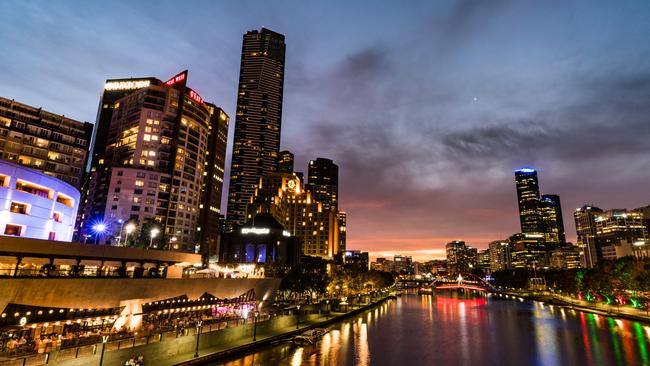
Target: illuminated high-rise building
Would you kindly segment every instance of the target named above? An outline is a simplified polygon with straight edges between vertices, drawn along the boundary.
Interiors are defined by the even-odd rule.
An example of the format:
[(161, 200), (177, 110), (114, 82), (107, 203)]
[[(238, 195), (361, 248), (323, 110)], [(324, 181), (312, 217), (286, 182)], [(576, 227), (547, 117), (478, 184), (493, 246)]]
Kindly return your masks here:
[(5, 160), (28, 167), (64, 181), (78, 189), (81, 186), (89, 153), (88, 152), (93, 130), (93, 125), (87, 122), (81, 122), (12, 100), (0, 97), (0, 159)]
[(289, 235), (297, 237), (301, 241), (303, 254), (322, 257), (330, 259), (339, 253), (340, 244), (339, 237), (339, 222), (337, 212), (324, 210), (322, 203), (314, 200), (310, 192), (306, 191), (299, 177), (294, 174), (274, 173), (265, 178), (261, 179), (259, 187), (247, 208), (246, 217), (247, 221), (254, 218), (259, 213), (270, 213), (282, 225)]
[(308, 167), (308, 177), (307, 190), (311, 192), (314, 199), (322, 203), (325, 210), (338, 210), (338, 166), (332, 160), (323, 158), (318, 158), (315, 160), (310, 160)]
[(602, 254), (599, 255), (599, 246), (597, 242), (597, 233), (595, 221), (596, 216), (601, 214), (603, 211), (599, 208), (592, 205), (584, 205), (583, 207), (577, 208), (574, 213), (574, 217), (577, 236), (577, 245), (580, 249), (581, 253), (582, 267), (591, 268), (598, 262), (599, 258), (602, 259)]
[(540, 197), (537, 173), (536, 169), (526, 168), (515, 170), (515, 181), (516, 185), (519, 211), (521, 231), (523, 233), (539, 233), (543, 232), (543, 228), (541, 216), (539, 212), (539, 207)]
[(264, 28), (247, 32), (243, 37), (234, 138), (229, 188), (227, 220), (232, 225), (240, 226), (245, 222), (246, 207), (254, 193), (261, 177), (277, 171), (280, 141), (285, 57), (285, 48), (284, 35)]
[(455, 274), (463, 272), (470, 272), (477, 267), (478, 259), (478, 253), (477, 249), (466, 245), (464, 241), (456, 240), (446, 244), (447, 271), (451, 274)]
[(187, 70), (164, 82), (154, 78), (107, 80), (98, 118), (99, 127), (96, 140), (102, 139), (93, 160), (89, 181), (85, 188), (79, 227), (80, 235), (88, 234), (96, 222), (103, 222), (109, 229), (101, 241), (108, 243), (126, 242), (123, 230), (125, 222), (133, 222), (140, 230), (148, 224), (160, 227), (160, 235), (152, 242), (154, 246), (193, 252), (202, 240), (206, 240), (211, 234), (199, 235), (204, 227), (218, 226), (219, 200), (223, 179), (223, 165), (227, 135), (228, 116), (220, 109), (204, 100), (198, 93), (187, 86)]
[(545, 194), (541, 196), (539, 204), (539, 211), (542, 222), (542, 227), (547, 243), (556, 244), (565, 243), (565, 233), (560, 198), (558, 195), (550, 194)]

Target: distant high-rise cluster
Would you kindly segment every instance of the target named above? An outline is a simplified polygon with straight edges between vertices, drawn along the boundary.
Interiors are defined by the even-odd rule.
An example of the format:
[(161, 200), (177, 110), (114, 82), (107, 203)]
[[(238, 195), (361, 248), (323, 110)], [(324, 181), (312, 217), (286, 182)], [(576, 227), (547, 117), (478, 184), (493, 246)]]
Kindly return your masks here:
[(650, 257), (650, 206), (643, 207), (632, 210), (620, 209), (612, 209), (605, 211), (592, 205), (585, 205), (576, 209), (574, 214), (577, 236), (577, 245), (580, 246), (583, 265), (588, 268), (593, 267), (598, 261), (615, 259), (627, 256)]

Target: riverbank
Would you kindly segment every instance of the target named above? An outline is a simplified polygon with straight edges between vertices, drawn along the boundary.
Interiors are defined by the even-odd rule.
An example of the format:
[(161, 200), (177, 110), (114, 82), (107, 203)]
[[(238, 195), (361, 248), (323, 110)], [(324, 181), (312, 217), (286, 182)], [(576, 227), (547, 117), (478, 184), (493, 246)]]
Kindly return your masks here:
[(538, 301), (549, 305), (561, 307), (567, 309), (591, 313), (603, 316), (620, 318), (630, 320), (637, 321), (650, 324), (650, 318), (647, 313), (641, 310), (604, 304), (596, 304), (582, 300), (577, 300), (566, 296), (544, 293), (538, 293), (526, 291), (505, 291), (500, 294), (515, 297), (522, 298), (527, 300)]
[(344, 312), (333, 312), (329, 314), (313, 314), (317, 316), (300, 322), (298, 327), (294, 324), (272, 330), (257, 332), (257, 340), (244, 339), (224, 345), (218, 345), (205, 349), (201, 349), (198, 357), (194, 357), (194, 354), (180, 355), (175, 359), (170, 359), (170, 364), (175, 366), (188, 365), (198, 365), (216, 361), (226, 358), (248, 353), (260, 348), (292, 337), (314, 328), (326, 327), (373, 308), (379, 305), (390, 298), (390, 296), (385, 296), (354, 309)]

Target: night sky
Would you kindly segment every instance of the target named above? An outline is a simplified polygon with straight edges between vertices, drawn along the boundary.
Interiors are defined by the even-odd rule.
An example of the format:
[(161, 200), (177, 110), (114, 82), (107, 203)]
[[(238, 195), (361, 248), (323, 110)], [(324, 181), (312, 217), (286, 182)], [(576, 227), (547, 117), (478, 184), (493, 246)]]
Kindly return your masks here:
[(500, 1), (496, 0), (403, 2), (324, 1), (320, 4), (298, 0), (285, 2), (211, 1), (101, 1), (4, 1), (0, 9), (0, 95), (81, 120), (94, 122), (100, 94), (106, 78), (154, 76), (164, 80), (186, 68), (190, 71), (188, 84), (207, 100), (223, 107), (232, 119), (230, 138), (233, 134), (242, 34), (263, 26), (286, 35), (287, 55), (281, 148), (295, 152), (298, 170), (306, 170), (307, 160), (326, 156), (340, 165), (340, 207), (348, 213), (348, 248), (370, 250), (372, 255), (412, 254), (419, 259), (441, 255), (446, 242), (457, 238), (482, 248), (493, 240), (506, 238), (519, 230), (513, 169), (531, 165), (539, 170), (541, 192), (561, 195), (568, 240), (575, 240), (572, 210), (586, 203), (607, 208), (633, 208), (650, 204), (650, 1)]

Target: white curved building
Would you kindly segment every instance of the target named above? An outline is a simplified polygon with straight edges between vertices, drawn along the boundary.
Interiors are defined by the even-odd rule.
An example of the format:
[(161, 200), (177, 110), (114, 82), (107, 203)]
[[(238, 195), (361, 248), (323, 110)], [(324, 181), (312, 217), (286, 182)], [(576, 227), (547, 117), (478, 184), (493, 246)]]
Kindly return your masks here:
[(60, 241), (71, 241), (80, 197), (79, 191), (72, 186), (58, 179), (26, 167), (5, 161), (0, 161), (0, 235), (6, 235)]

